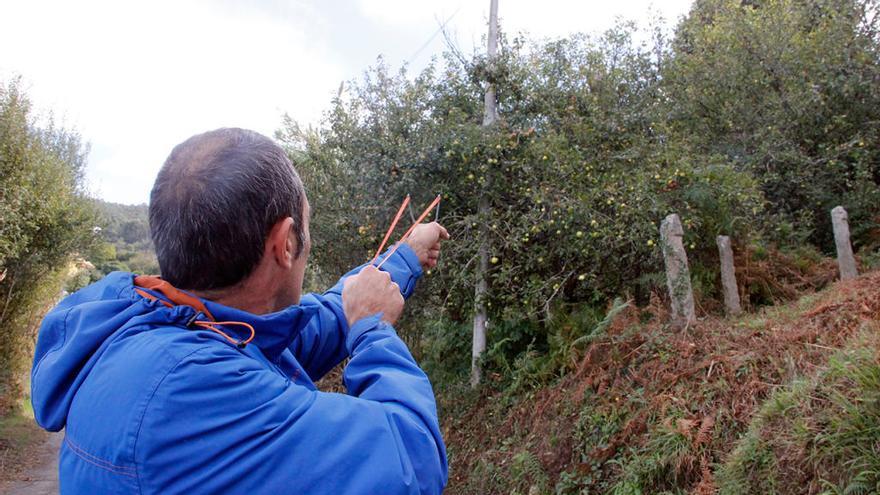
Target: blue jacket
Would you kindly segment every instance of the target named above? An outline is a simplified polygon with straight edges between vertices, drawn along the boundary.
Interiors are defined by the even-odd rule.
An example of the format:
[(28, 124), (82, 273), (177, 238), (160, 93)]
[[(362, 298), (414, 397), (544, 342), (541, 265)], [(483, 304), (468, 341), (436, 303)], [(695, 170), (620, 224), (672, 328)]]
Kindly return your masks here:
[[(37, 423), (51, 431), (66, 429), (60, 455), (60, 478), (62, 494), (440, 494), (447, 480), (447, 462), (431, 384), (392, 327), (375, 316), (360, 320), (349, 328), (341, 306), (342, 281), (322, 295), (306, 294), (300, 304), (269, 315), (255, 315), (203, 300), (217, 321), (229, 320), (249, 323), (256, 329), (255, 341), (240, 349), (215, 332), (187, 325), (196, 312), (189, 306), (166, 307), (160, 298), (152, 301), (134, 292), (133, 274), (116, 272), (65, 299), (42, 321), (32, 372), (32, 400)], [(422, 272), (415, 254), (404, 244), (383, 266), (408, 298)], [(348, 356), (343, 378), (349, 394), (317, 392), (314, 382)], [(238, 326), (223, 326), (226, 332), (243, 339), (251, 334)]]

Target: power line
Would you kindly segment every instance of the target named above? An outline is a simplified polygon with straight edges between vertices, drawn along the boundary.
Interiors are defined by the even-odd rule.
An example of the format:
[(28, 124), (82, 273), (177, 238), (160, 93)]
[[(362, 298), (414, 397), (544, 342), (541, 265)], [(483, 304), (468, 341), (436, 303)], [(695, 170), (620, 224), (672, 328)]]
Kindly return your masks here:
[[(462, 8), (462, 3), (457, 8), (440, 26), (420, 48), (419, 48), (408, 58), (407, 65), (413, 61), (422, 51), (428, 47), (445, 28), (448, 23), (453, 19)], [(435, 16), (435, 20), (439, 21)]]

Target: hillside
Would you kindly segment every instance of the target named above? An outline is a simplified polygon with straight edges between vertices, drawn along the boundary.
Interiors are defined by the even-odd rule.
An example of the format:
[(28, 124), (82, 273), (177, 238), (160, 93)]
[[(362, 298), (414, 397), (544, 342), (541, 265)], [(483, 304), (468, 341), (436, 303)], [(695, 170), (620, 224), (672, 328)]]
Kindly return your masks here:
[(131, 205), (125, 205), (96, 200), (96, 204), (102, 223), (101, 237), (106, 243), (104, 250), (97, 256), (96, 267), (104, 274), (117, 270), (132, 271), (138, 273), (158, 273), (158, 267), (150, 235), (148, 216), (148, 208), (147, 204)]
[(83, 259), (90, 263), (81, 263), (78, 270), (68, 280), (65, 287), (68, 292), (72, 292), (93, 282), (114, 271), (125, 271), (141, 274), (159, 274), (158, 264), (150, 235), (148, 216), (148, 208), (147, 204), (127, 205), (107, 202), (95, 199), (93, 205), (97, 213), (97, 226), (95, 230), (97, 240), (88, 252), (82, 253)]
[(571, 371), (548, 386), (510, 388), (480, 395), (462, 390), (441, 389), (441, 416), (451, 459), (449, 494), (530, 493), (878, 493), (880, 459), (874, 447), (880, 439), (880, 414), (876, 405), (880, 392), (880, 272), (875, 271), (848, 283), (839, 283), (793, 302), (734, 319), (710, 317), (679, 331), (661, 323), (668, 320), (661, 304), (640, 312), (628, 306), (611, 319), (607, 328), (594, 330), (582, 352), (573, 353)]

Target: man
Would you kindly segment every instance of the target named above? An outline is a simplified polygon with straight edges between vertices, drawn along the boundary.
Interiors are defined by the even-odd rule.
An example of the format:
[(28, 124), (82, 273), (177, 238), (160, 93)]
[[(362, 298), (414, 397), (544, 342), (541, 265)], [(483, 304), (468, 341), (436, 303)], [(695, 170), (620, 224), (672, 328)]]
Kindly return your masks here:
[[(447, 463), (431, 385), (392, 328), (423, 269), (437, 264), (440, 240), (449, 236), (438, 223), (419, 225), (382, 267), (357, 267), (325, 294), (300, 296), (309, 249), (309, 206), (301, 181), (284, 152), (268, 138), (244, 129), (221, 129), (192, 137), (172, 150), (152, 189), (150, 209), (151, 231), (163, 279), (117, 272), (63, 300), (45, 319), (40, 331), (32, 373), (32, 399), (37, 422), (50, 431), (66, 430), (60, 456), (61, 493), (69, 494), (395, 494), (440, 493), (447, 479)], [(313, 383), (345, 358), (350, 358), (343, 375), (349, 395), (318, 392)]]

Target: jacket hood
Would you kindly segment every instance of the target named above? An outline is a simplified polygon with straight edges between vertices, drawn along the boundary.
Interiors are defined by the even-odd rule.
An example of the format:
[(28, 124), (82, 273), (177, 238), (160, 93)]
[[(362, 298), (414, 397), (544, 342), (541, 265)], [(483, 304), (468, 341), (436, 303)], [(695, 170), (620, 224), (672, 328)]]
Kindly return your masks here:
[[(69, 409), (77, 390), (108, 346), (129, 329), (136, 326), (140, 329), (174, 326), (186, 327), (197, 313), (191, 306), (175, 305), (160, 293), (153, 301), (140, 295), (135, 290), (133, 273), (113, 272), (101, 280), (67, 297), (48, 313), (40, 327), (31, 375), (31, 397), (35, 418), (39, 425), (48, 430), (57, 431), (65, 426)], [(314, 314), (317, 308), (305, 306), (292, 306), (281, 311), (266, 315), (256, 315), (202, 300), (217, 320), (246, 322), (255, 329), (255, 337), (250, 345), (256, 345), (270, 359), (277, 359)], [(228, 333), (242, 333), (235, 327), (228, 327)]]

